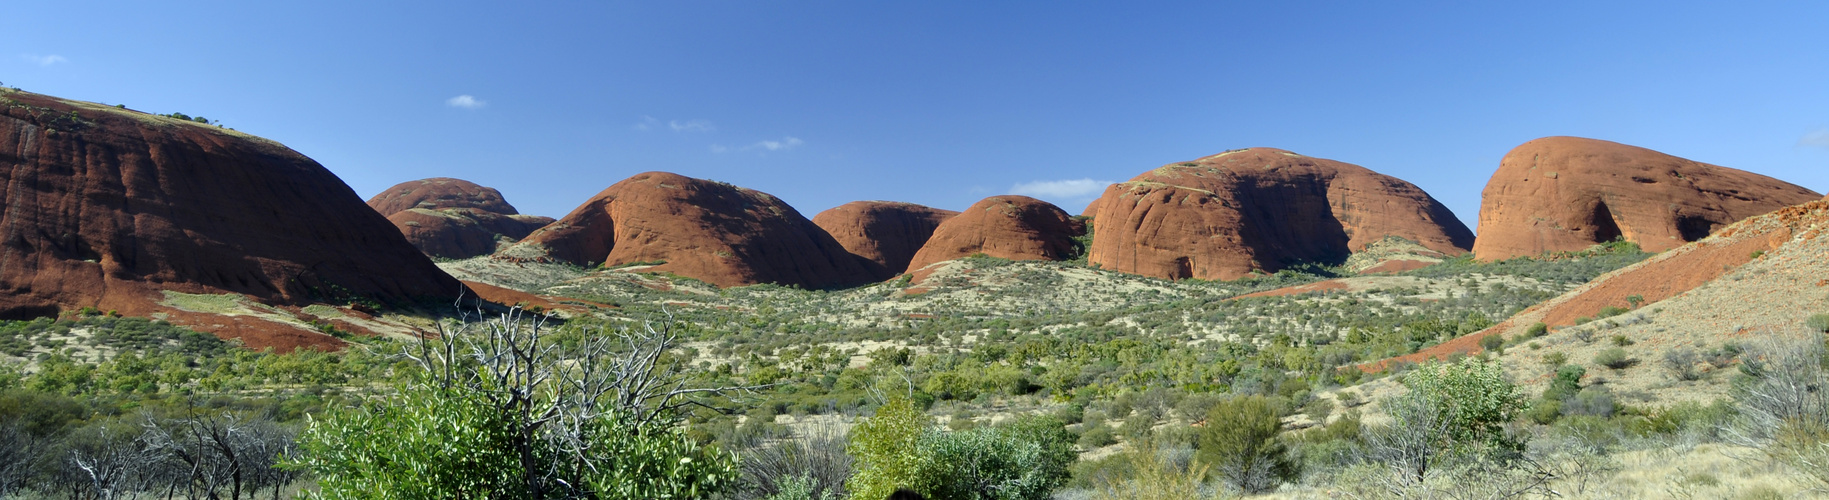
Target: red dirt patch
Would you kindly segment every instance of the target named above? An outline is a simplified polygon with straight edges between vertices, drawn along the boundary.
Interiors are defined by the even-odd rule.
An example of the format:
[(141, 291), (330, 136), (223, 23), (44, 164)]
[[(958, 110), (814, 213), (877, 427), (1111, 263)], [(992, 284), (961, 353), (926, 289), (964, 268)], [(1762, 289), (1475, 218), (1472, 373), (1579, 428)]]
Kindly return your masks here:
[(1319, 282), (1247, 294), (1234, 297), (1228, 300), (1258, 297), (1268, 297), (1292, 295), (1315, 292), (1342, 291), (1350, 289), (1345, 283), (1338, 280), (1328, 280)]
[(1390, 274), (1419, 269), (1435, 264), (1434, 262), (1411, 260), (1393, 260), (1386, 261), (1361, 271), (1359, 274)]

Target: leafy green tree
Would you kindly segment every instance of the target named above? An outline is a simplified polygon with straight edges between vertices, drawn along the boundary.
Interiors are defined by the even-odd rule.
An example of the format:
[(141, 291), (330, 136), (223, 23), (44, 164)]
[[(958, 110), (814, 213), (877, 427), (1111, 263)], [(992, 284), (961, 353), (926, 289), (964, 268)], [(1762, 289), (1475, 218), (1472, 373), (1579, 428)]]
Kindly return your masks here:
[(1287, 452), (1287, 447), (1279, 438), (1282, 428), (1280, 417), (1268, 398), (1254, 395), (1234, 398), (1217, 404), (1206, 415), (1206, 425), (1200, 432), (1197, 457), (1204, 463), (1209, 464), (1220, 477), (1235, 488), (1250, 493), (1269, 491), (1283, 482), (1294, 478), (1297, 471)]

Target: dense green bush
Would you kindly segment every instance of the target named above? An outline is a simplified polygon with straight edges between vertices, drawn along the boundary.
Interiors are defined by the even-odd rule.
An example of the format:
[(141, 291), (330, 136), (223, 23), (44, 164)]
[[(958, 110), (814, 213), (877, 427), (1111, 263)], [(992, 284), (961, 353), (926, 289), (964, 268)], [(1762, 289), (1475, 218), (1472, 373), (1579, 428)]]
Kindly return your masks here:
[(918, 445), (919, 456), (914, 489), (933, 500), (1038, 500), (1049, 498), (1052, 491), (1068, 480), (1068, 468), (1078, 457), (1072, 446), (1072, 438), (1056, 420), (1043, 417), (1022, 419), (1009, 425), (979, 428), (957, 432), (930, 431), (924, 434)]
[(1603, 350), (1594, 357), (1593, 362), (1598, 365), (1617, 370), (1628, 368), (1635, 364), (1637, 360), (1629, 357), (1628, 353), (1621, 347), (1614, 347)]
[(600, 498), (692, 498), (727, 489), (735, 480), (734, 457), (700, 446), (675, 427), (637, 423), (610, 413), (585, 423), (589, 443), (541, 442), (537, 449), (519, 450), (516, 444), (516, 427), (505, 413), (470, 391), (414, 383), (391, 397), (351, 410), (331, 412), (313, 422), (299, 440), (304, 456), (293, 466), (313, 472), (321, 489), (313, 498), (529, 498), (519, 453), (530, 453), (540, 460), (559, 462), (557, 447), (588, 444), (595, 471), (582, 474), (588, 484), (580, 485)]
[(848, 449), (854, 458), (855, 472), (846, 485), (853, 499), (881, 499), (900, 489), (909, 489), (934, 500), (1021, 499), (1043, 499), (1069, 478), (1069, 468), (1078, 457), (1073, 448), (1073, 437), (1058, 420), (1048, 417), (1026, 417), (1009, 424), (952, 432), (933, 427), (929, 418), (904, 398), (896, 398), (878, 408), (876, 415), (862, 420), (854, 430)]
[(886, 498), (897, 489), (915, 485), (921, 456), (913, 451), (919, 449), (920, 440), (933, 423), (906, 398), (896, 398), (878, 407), (874, 416), (862, 419), (853, 430), (847, 450), (853, 457), (855, 472), (845, 486), (854, 500), (877, 500)]
[(1213, 407), (1207, 415), (1207, 423), (1199, 436), (1198, 459), (1210, 466), (1227, 483), (1238, 490), (1251, 493), (1268, 491), (1296, 476), (1295, 464), (1288, 455), (1288, 448), (1281, 440), (1282, 425), (1279, 414), (1263, 396), (1243, 396), (1222, 402)]

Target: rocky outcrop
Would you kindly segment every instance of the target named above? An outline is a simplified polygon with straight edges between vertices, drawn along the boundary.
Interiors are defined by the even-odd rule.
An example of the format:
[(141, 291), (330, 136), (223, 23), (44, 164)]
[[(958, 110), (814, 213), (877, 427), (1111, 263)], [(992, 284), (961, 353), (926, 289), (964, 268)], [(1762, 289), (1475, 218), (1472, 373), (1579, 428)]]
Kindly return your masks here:
[(849, 252), (863, 260), (863, 264), (874, 280), (882, 280), (904, 273), (914, 256), (927, 242), (941, 223), (957, 215), (957, 212), (908, 203), (879, 201), (858, 201), (832, 208), (815, 215), (811, 221), (828, 233)]
[(1352, 254), (1388, 237), (1398, 237), (1444, 255), (1464, 254), (1473, 244), (1473, 234), (1445, 206), (1408, 182), (1347, 163), (1304, 156), (1273, 148), (1250, 148), (1163, 166), (1111, 187), (1092, 206), (1095, 237), (1088, 254), (1089, 262), (1105, 269), (1164, 278), (1235, 279), (1257, 272), (1271, 272), (1300, 263), (1341, 264)]
[(907, 266), (908, 271), (919, 270), (932, 264), (980, 253), (993, 257), (1015, 260), (1061, 260), (1069, 258), (1079, 249), (1074, 237), (1084, 234), (1086, 227), (1057, 206), (1027, 196), (1003, 195), (986, 198), (939, 225), (928, 240)]
[(1650, 252), (1661, 252), (1701, 238), (1735, 221), (1788, 206), (1819, 199), (1821, 195), (1804, 188), (1753, 173), (1693, 161), (1642, 148), (1600, 140), (1571, 137), (1551, 137), (1529, 141), (1508, 153), (1484, 190), (1479, 222), (1479, 238), (1473, 247), (1476, 259), (1493, 260), (1538, 255), (1548, 251), (1578, 251), (1594, 244), (1623, 238)]
[(646, 271), (669, 272), (723, 286), (774, 283), (820, 289), (870, 282), (871, 274), (831, 236), (776, 197), (754, 190), (662, 172), (647, 172), (612, 185), (558, 221), (535, 232), (496, 256), (508, 260), (558, 260), (577, 264), (613, 266), (636, 263), (665, 262)]
[(278, 143), (223, 128), (100, 105), (17, 91), (0, 91), (0, 182), (6, 189), (6, 209), (0, 217), (0, 317), (17, 318), (55, 314), (60, 310), (89, 307), (143, 316), (157, 310), (161, 290), (202, 294), (236, 293), (270, 304), (346, 303), (352, 301), (410, 304), (428, 298), (456, 297), (463, 285), (434, 266), (338, 178), (316, 162)]
[(368, 205), (387, 217), (415, 247), (428, 255), (447, 258), (464, 258), (492, 254), (501, 245), (510, 244), (555, 220), (549, 217), (522, 215), (502, 197), (499, 191), (463, 180), (447, 178), (434, 178), (401, 183), (368, 200)]

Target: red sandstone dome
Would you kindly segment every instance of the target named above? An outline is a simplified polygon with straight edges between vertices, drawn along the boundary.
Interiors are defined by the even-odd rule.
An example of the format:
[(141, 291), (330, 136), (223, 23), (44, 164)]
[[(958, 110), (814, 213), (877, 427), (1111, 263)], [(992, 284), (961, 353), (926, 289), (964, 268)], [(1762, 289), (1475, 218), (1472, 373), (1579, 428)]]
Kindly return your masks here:
[(370, 206), (385, 216), (416, 208), (433, 210), (453, 208), (471, 208), (506, 215), (518, 214), (515, 208), (507, 202), (498, 190), (459, 179), (441, 177), (410, 181), (398, 184), (376, 195), (367, 202)]
[(1821, 195), (1804, 188), (1753, 173), (1684, 159), (1647, 149), (1606, 141), (1573, 137), (1548, 137), (1527, 142), (1508, 153), (1484, 190), (1479, 222), (1479, 238), (1473, 248), (1476, 257), (1485, 261), (1535, 255), (1551, 251), (1574, 251), (1621, 237), (1651, 252), (1661, 252), (1701, 238), (1735, 221), (1785, 207), (1819, 199)]
[(164, 290), (192, 293), (240, 293), (274, 305), (367, 299), (397, 303), (456, 296), (464, 287), (435, 266), (333, 174), (307, 157), (274, 142), (222, 128), (101, 105), (17, 91), (0, 91), (0, 180), (6, 187), (6, 209), (0, 219), (0, 317), (17, 318), (55, 314), (60, 310), (89, 307), (143, 316), (155, 310)]
[(1092, 205), (1095, 236), (1088, 261), (1105, 269), (1164, 278), (1236, 279), (1257, 271), (1270, 272), (1303, 262), (1338, 263), (1374, 242), (1393, 236), (1413, 241), (1430, 250), (1452, 255), (1465, 253), (1473, 243), (1473, 234), (1445, 207), (1413, 184), (1348, 163), (1304, 156), (1273, 148), (1251, 148), (1163, 166), (1111, 187)]
[(1070, 257), (1078, 249), (1074, 237), (1085, 234), (1085, 226), (1057, 206), (1027, 196), (1003, 195), (986, 198), (939, 225), (925, 244), (907, 266), (908, 270), (918, 270), (935, 263), (981, 253), (993, 257), (1017, 260), (1062, 260)]
[(832, 236), (849, 252), (863, 259), (874, 280), (883, 280), (905, 272), (914, 256), (926, 243), (940, 224), (959, 214), (953, 211), (938, 209), (910, 203), (878, 201), (857, 201), (823, 211), (813, 217), (812, 222)]
[(502, 197), (499, 191), (463, 180), (447, 178), (433, 178), (401, 183), (377, 195), (368, 201), (369, 206), (387, 217), (415, 247), (428, 255), (449, 258), (464, 258), (492, 254), (500, 244), (511, 243), (554, 221), (549, 217), (522, 215)]
[(636, 263), (665, 262), (649, 269), (678, 274), (722, 286), (774, 283), (821, 289), (869, 282), (871, 277), (858, 260), (823, 230), (776, 197), (754, 190), (662, 172), (647, 172), (612, 185), (558, 221), (539, 230), (497, 255), (505, 259), (559, 260), (582, 265), (599, 264), (611, 266)]

